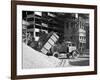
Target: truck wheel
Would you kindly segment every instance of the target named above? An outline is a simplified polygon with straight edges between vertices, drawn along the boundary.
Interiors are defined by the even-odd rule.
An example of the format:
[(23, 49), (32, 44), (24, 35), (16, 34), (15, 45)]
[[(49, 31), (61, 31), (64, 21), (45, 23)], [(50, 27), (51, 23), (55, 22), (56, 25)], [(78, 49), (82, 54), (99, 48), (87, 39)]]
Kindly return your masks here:
[(73, 59), (74, 58), (78, 58), (79, 57), (79, 53), (77, 51), (73, 51), (72, 54)]
[(54, 52), (53, 55), (54, 57), (58, 58), (59, 53), (58, 52)]

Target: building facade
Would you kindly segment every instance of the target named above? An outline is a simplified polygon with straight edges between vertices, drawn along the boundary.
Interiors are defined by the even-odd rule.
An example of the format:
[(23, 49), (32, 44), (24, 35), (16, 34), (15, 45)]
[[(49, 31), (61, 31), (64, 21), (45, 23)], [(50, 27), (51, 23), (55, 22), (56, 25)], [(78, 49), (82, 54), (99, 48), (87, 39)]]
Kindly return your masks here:
[(65, 24), (64, 27), (64, 37), (66, 41), (70, 41), (75, 43), (77, 47), (77, 49), (81, 52), (82, 52), (87, 49), (89, 49), (89, 20), (88, 15), (80, 14), (74, 14), (71, 19), (71, 16), (70, 18), (66, 18)]

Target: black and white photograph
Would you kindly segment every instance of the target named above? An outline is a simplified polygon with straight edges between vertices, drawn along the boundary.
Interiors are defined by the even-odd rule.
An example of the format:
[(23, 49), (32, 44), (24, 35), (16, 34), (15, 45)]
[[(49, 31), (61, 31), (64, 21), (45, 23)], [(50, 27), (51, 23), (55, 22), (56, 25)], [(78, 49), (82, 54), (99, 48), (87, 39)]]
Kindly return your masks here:
[(11, 58), (12, 64), (11, 63), (12, 69), (12, 77), (17, 79), (36, 78), (53, 77), (66, 76), (83, 75), (96, 74), (97, 72), (97, 14), (96, 16), (97, 11), (97, 7), (92, 5), (82, 5), (66, 4), (52, 3), (32, 2), (24, 2), (19, 1), (15, 2), (12, 2), (12, 28), (11, 26), (12, 34), (12, 50), (11, 48), (12, 54)]
[(49, 12), (31, 11), (22, 11), (22, 55), (23, 63), (22, 67), (23, 69), (32, 68), (43, 68), (62, 67), (83, 66), (89, 66), (89, 60), (90, 56), (89, 47), (89, 30), (90, 26), (89, 19), (89, 14), (79, 13), (71, 13), (53, 12)]

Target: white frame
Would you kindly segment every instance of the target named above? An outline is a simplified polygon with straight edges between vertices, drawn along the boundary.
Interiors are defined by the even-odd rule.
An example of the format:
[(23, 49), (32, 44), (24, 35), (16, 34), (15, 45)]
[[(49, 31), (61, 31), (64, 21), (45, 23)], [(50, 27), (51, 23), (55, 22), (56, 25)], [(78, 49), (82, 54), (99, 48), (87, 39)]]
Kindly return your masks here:
[[(17, 75), (27, 75), (34, 74), (32, 75), (38, 74), (42, 74), (57, 73), (63, 73), (78, 72), (93, 71), (94, 71), (94, 9), (88, 9), (72, 8), (67, 8), (53, 7), (37, 6), (21, 5), (17, 5)], [(72, 67), (68, 67), (64, 68), (66, 67), (62, 68), (64, 67), (60, 68), (53, 68), (37, 69), (22, 69), (22, 10), (31, 11), (39, 11), (54, 12), (58, 12), (73, 13), (87, 13), (91, 16), (89, 16), (90, 30), (90, 64), (89, 66), (79, 67), (74, 67), (76, 66)]]

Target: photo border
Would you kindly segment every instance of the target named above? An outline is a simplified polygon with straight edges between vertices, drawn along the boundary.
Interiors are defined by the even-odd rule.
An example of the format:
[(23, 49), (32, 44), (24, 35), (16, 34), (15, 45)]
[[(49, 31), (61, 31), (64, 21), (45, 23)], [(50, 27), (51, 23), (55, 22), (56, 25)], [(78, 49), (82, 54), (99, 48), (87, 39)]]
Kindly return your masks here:
[[(12, 80), (19, 79), (24, 79), (35, 78), (39, 78), (54, 77), (69, 76), (73, 76), (84, 75), (88, 75), (97, 74), (97, 6), (95, 5), (85, 5), (75, 4), (71, 4), (55, 3), (41, 2), (25, 1), (11, 1), (11, 78)], [(17, 13), (17, 5), (25, 5), (38, 6), (42, 6), (57, 7), (69, 8), (73, 8), (88, 9), (94, 9), (94, 71), (77, 72), (64, 73), (60, 73), (44, 74), (38, 74), (34, 75), (36, 74), (32, 75), (33, 74), (29, 75), (17, 75), (17, 37), (16, 39), (17, 31), (17, 15), (16, 17)]]

